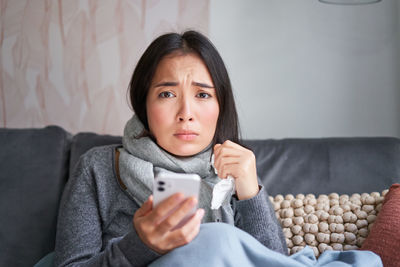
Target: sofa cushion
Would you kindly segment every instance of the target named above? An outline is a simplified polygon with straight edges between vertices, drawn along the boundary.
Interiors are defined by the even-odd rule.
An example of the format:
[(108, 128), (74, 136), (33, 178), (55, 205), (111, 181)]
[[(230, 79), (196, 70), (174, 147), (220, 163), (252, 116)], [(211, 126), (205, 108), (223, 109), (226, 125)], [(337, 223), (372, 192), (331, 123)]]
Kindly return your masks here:
[(369, 231), (374, 224), (377, 215), (381, 209), (384, 197), (388, 190), (387, 189), (381, 192), (375, 192), (349, 195), (343, 194), (332, 193), (328, 195), (322, 194), (318, 196), (311, 194), (299, 194), (295, 196), (291, 194), (284, 196), (280, 194), (270, 198), (278, 220), (281, 224), (286, 240), (290, 255), (295, 253), (306, 246), (310, 246), (314, 251), (315, 257), (327, 250), (351, 250), (360, 248), (368, 235)]
[(300, 193), (327, 194), (334, 192), (341, 194), (346, 194), (381, 191), (390, 187), (393, 183), (400, 182), (400, 139), (396, 138), (362, 137), (358, 138), (336, 138), (302, 139), (262, 140), (244, 141), (245, 145), (254, 151), (257, 159), (257, 170), (259, 176), (271, 195), (284, 194), (296, 194)]
[(122, 144), (122, 137), (120, 136), (103, 135), (92, 133), (87, 132), (83, 132), (77, 134), (72, 138), (70, 163), (69, 167), (70, 169), (70, 173), (72, 173), (73, 169), (78, 161), (81, 155), (83, 155), (87, 151), (92, 148), (96, 146), (101, 146), (115, 144)]
[(360, 249), (365, 250), (369, 250), (374, 252), (380, 256), (385, 267), (386, 266), (400, 266), (400, 256), (399, 252), (400, 240), (400, 184), (393, 184), (386, 195), (382, 207), (374, 224), (367, 238)]
[(0, 145), (1, 149), (0, 158), (0, 247), (1, 254), (0, 259), (0, 266), (32, 266), (42, 257), (54, 249), (58, 207), (61, 193), (67, 179), (70, 135), (59, 127), (51, 126), (40, 129), (0, 129)]

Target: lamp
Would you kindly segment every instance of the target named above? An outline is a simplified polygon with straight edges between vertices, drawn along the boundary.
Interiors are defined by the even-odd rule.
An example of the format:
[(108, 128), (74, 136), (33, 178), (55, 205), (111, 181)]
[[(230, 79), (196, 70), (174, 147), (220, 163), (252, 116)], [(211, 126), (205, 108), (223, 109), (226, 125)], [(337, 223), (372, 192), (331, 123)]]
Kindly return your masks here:
[(359, 5), (372, 4), (377, 3), (382, 1), (380, 0), (319, 0), (319, 2), (328, 4), (343, 5)]

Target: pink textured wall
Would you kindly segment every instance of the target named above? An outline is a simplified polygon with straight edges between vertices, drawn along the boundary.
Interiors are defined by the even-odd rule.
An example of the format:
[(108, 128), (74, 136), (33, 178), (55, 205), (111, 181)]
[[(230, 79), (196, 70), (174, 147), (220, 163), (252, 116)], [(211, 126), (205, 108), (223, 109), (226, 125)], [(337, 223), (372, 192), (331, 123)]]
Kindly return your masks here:
[(159, 34), (170, 31), (180, 31), (190, 28), (208, 34), (209, 1), (185, 0), (153, 0), (145, 1), (117, 0), (113, 1), (105, 0), (30, 0), (0, 0), (0, 127), (20, 128), (27, 127), (42, 127), (48, 125), (58, 125), (73, 133), (84, 131), (121, 135), (125, 123), (132, 114), (128, 105), (127, 88), (132, 72), (139, 57), (150, 42)]

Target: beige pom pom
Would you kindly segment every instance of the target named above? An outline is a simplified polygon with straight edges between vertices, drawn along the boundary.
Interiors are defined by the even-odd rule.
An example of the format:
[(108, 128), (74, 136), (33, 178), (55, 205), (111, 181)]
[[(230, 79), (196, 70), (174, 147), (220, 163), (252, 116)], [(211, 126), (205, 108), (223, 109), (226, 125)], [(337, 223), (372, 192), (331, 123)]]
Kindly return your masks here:
[(333, 249), (334, 250), (338, 251), (342, 251), (343, 249), (343, 245), (340, 243), (331, 243), (331, 245)]
[(302, 250), (304, 247), (302, 246), (294, 246), (291, 250), (291, 254), (293, 254), (297, 253), (297, 252)]
[(314, 196), (314, 198), (310, 198), (308, 197), (304, 199), (304, 205), (308, 205), (315, 206), (317, 203), (317, 201)]
[(296, 199), (292, 201), (292, 207), (295, 208), (299, 208), (303, 206), (303, 200), (301, 199)]
[(353, 193), (351, 197), (350, 196), (350, 200), (352, 198), (360, 199), (361, 195), (358, 193)]
[(329, 203), (331, 207), (335, 206), (339, 206), (339, 200), (337, 199), (330, 199)]
[(343, 219), (342, 216), (330, 215), (328, 218), (328, 222), (331, 223), (343, 223)]
[(362, 211), (366, 211), (364, 212), (369, 213), (374, 210), (374, 206), (372, 205), (363, 205), (362, 210)]
[(328, 212), (330, 208), (329, 203), (319, 202), (321, 203), (317, 203), (316, 206), (317, 210), (322, 210), (326, 212)]
[(294, 211), (294, 215), (298, 217), (299, 216), (303, 216), (305, 213), (303, 207), (299, 207), (301, 208), (296, 208)]
[(306, 216), (305, 219), (306, 222), (311, 223), (313, 224), (318, 222), (318, 217), (314, 214), (310, 214)]
[(335, 206), (331, 208), (329, 212), (329, 214), (338, 215), (340, 216), (343, 215), (343, 209), (339, 206)]
[(345, 239), (344, 234), (336, 233), (331, 233), (331, 234), (330, 238), (331, 242), (336, 243), (343, 243)]
[(281, 218), (288, 218), (293, 217), (294, 213), (292, 208), (285, 208), (287, 209), (282, 209), (281, 212)]
[[(343, 216), (343, 221), (346, 222), (350, 222), (351, 220), (351, 218), (353, 214), (351, 211), (348, 211), (344, 213)], [(356, 215), (356, 219), (357, 221), (357, 217)]]
[(329, 227), (328, 223), (324, 222), (320, 222), (318, 225), (319, 227), (319, 231), (323, 233), (327, 233), (329, 231)]
[(377, 197), (375, 201), (375, 205), (376, 203), (377, 205), (383, 202), (384, 198), (385, 197)]
[(342, 224), (332, 223), (329, 225), (329, 229), (331, 232), (342, 233), (344, 232), (344, 225)]
[(331, 193), (330, 195), (329, 193), (329, 198), (332, 199), (339, 199), (339, 195), (336, 193)]
[(369, 226), (368, 225), (368, 221), (364, 219), (360, 220), (357, 220), (356, 225), (359, 229), (365, 227)]
[(317, 240), (321, 243), (325, 243), (329, 244), (330, 242), (330, 234), (323, 233), (319, 232), (318, 234), (317, 232)]
[(370, 195), (375, 198), (380, 197), (380, 193), (378, 192), (372, 192)]
[(358, 235), (362, 237), (367, 237), (368, 235), (368, 229), (365, 227), (358, 230)]
[(375, 209), (375, 210), (379, 212), (381, 210), (382, 204), (383, 203), (381, 203), (377, 205)]
[(304, 208), (305, 213), (309, 214), (315, 211), (314, 207), (310, 205), (306, 205)]
[(273, 206), (275, 211), (278, 211), (279, 210), (281, 205), (279, 205), (281, 204), (277, 202), (273, 202)]
[(306, 233), (308, 234), (305, 234), (304, 239), (307, 244), (312, 245), (312, 244), (315, 240), (315, 235), (310, 233)]
[(356, 239), (356, 235), (353, 233), (349, 232), (345, 232), (344, 234), (346, 243), (351, 243), (355, 241)]
[(355, 224), (351, 223), (347, 223), (343, 226), (345, 226), (345, 230), (348, 232), (350, 232), (356, 234), (358, 232), (358, 228)]
[(296, 199), (300, 199), (301, 200), (305, 198), (305, 195), (300, 193), (301, 194), (297, 194), (296, 197)]
[(292, 239), (293, 235), (291, 229), (287, 228), (282, 228), (282, 230), (284, 234), (285, 237), (290, 239), (291, 237)]
[(280, 219), (280, 210), (279, 210), (275, 212), (276, 218), (279, 219)]
[(314, 198), (315, 200), (315, 195), (310, 193), (306, 195), (306, 198), (310, 199)]
[(364, 204), (369, 205), (374, 205), (375, 203), (375, 198), (369, 195), (369, 196), (366, 197), (365, 200)]
[(320, 243), (318, 246), (318, 248), (320, 252), (321, 253), (322, 253), (327, 250), (332, 250), (334, 249), (330, 246), (324, 243)]
[(281, 194), (277, 194), (279, 195), (276, 195), (274, 199), (276, 203), (277, 202), (281, 202), (285, 199), (284, 198)]
[(317, 199), (317, 203), (324, 203), (328, 202), (329, 204), (329, 197), (327, 195), (323, 194), (319, 195)]
[(362, 204), (361, 200), (359, 198), (355, 198), (351, 197), (350, 200), (351, 203), (357, 206), (361, 206)]
[(320, 253), (323, 253), (326, 249), (326, 248), (328, 245), (324, 243), (320, 243), (318, 246), (318, 251), (319, 249)]
[(289, 201), (295, 198), (294, 197), (292, 194), (288, 194), (285, 196), (285, 200), (289, 200)]
[(387, 189), (386, 189), (382, 191), (382, 195), (383, 197), (387, 195), (385, 194), (387, 194), (389, 190)]
[(352, 212), (354, 213), (361, 210), (361, 206), (357, 204), (351, 203), (350, 202), (350, 207)]
[(293, 243), (291, 239), (286, 238), (286, 243), (288, 248), (292, 248), (293, 247)]
[(302, 228), (300, 225), (293, 225), (291, 228), (292, 233), (296, 235), (297, 235), (301, 232)]
[(303, 226), (303, 231), (306, 233), (316, 233), (318, 232), (318, 228), (317, 224), (305, 223)]
[(292, 241), (294, 245), (300, 245), (303, 241), (304, 240), (302, 236), (296, 235), (294, 237), (293, 235)]
[(289, 227), (293, 224), (292, 219), (293, 218), (286, 218), (282, 220), (282, 223), (283, 227)]
[(358, 247), (361, 247), (362, 245), (365, 240), (365, 238), (363, 237), (357, 237), (357, 242), (356, 243)]
[(349, 204), (344, 204), (340, 207), (342, 208), (344, 213), (347, 212), (351, 211), (351, 208)]
[(370, 224), (374, 222), (375, 221), (377, 216), (375, 215), (368, 215), (367, 218), (368, 223)]
[(344, 245), (343, 251), (344, 250), (346, 251), (351, 250), (356, 250), (359, 248), (357, 246), (353, 245)]
[(358, 219), (366, 219), (368, 215), (365, 211), (361, 210), (359, 211), (358, 211), (355, 213)]
[(283, 200), (281, 203), (281, 207), (282, 209), (286, 209), (290, 207), (290, 201), (288, 200)]
[(314, 246), (310, 248), (312, 248), (313, 249), (315, 257), (318, 257), (320, 253), (319, 252), (318, 248)]
[(295, 223), (293, 224), (300, 225), (302, 226), (304, 223), (304, 218), (300, 216), (298, 217), (294, 217), (293, 222)]

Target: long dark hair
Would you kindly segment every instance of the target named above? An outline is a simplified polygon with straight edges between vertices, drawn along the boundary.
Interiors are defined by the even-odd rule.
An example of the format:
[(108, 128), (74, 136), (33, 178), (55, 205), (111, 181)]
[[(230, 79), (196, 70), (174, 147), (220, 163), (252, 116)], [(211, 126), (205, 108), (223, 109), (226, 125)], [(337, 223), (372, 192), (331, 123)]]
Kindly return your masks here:
[(151, 43), (140, 59), (133, 73), (129, 86), (131, 104), (134, 111), (144, 126), (147, 131), (149, 131), (146, 106), (146, 99), (154, 75), (157, 67), (161, 59), (166, 56), (175, 53), (187, 54), (192, 53), (196, 53), (203, 61), (207, 67), (212, 79), (215, 89), (220, 111), (213, 140), (213, 145), (217, 143), (222, 143), (227, 139), (239, 144), (239, 123), (230, 80), (224, 62), (216, 49), (209, 39), (200, 33), (195, 31), (187, 31), (182, 34), (174, 33), (165, 34), (160, 36)]

